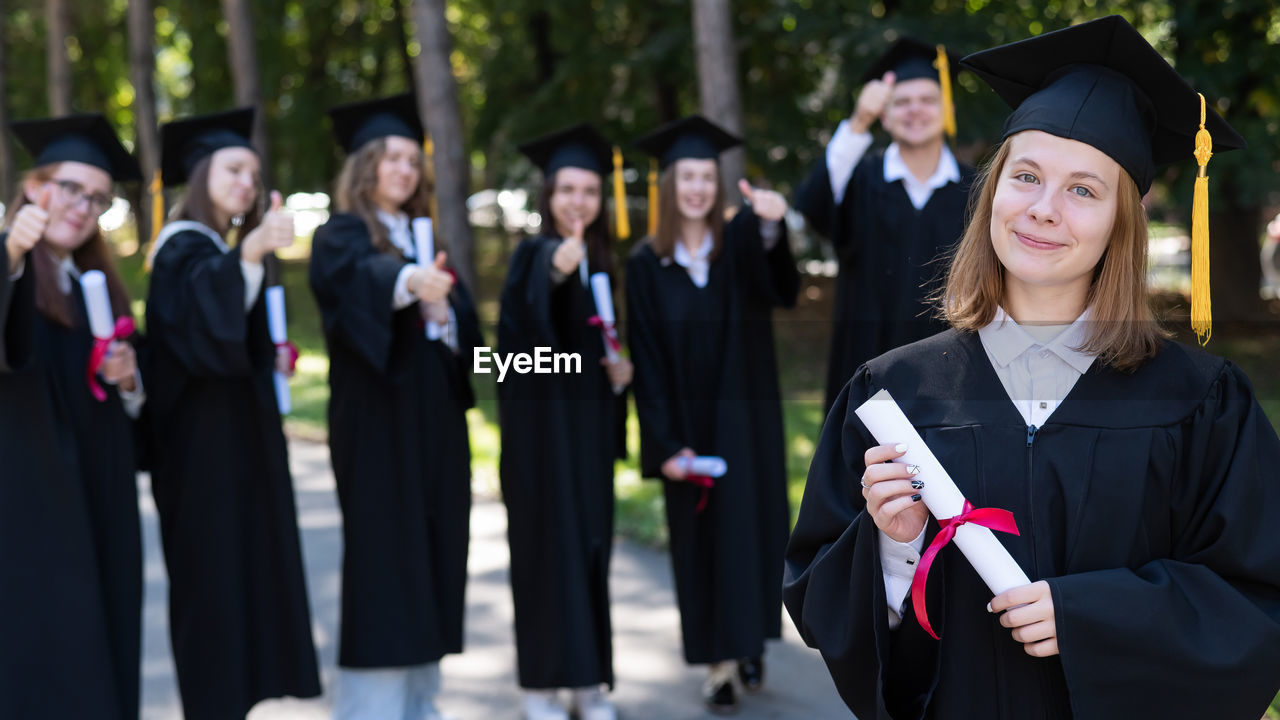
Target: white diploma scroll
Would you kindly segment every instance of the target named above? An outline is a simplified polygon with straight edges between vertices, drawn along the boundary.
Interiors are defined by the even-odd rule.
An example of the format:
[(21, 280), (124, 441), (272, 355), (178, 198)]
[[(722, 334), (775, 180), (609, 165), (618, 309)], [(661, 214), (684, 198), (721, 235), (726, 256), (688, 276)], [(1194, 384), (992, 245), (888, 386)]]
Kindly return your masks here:
[[(906, 444), (907, 452), (892, 462), (915, 465), (921, 470), (916, 477), (925, 483), (920, 493), (923, 501), (935, 518), (950, 518), (962, 513), (965, 499), (952, 480), (888, 392), (882, 389), (854, 411), (879, 444)], [(989, 529), (967, 522), (956, 530), (954, 542), (995, 595), (1030, 582), (1023, 570)]]
[[(598, 316), (604, 324), (602, 328), (602, 338), (607, 359), (612, 363), (619, 361), (619, 355), (610, 339), (617, 341), (616, 331), (614, 327), (616, 321), (612, 299), (611, 283), (608, 274), (603, 272), (598, 272), (590, 275), (590, 284)], [(614, 394), (620, 394), (625, 388), (613, 385)]]
[[(282, 286), (271, 286), (265, 289), (265, 297), (267, 305), (267, 316), (271, 341), (278, 347), (287, 342), (287, 328), (284, 297), (284, 291)], [(281, 415), (291, 413), (291, 395), (289, 385), (289, 379), (286, 374), (276, 371), (273, 375), (279, 411)]]
[[(432, 218), (420, 217), (412, 219), (411, 224), (418, 264), (423, 267), (434, 263), (435, 254)], [(440, 328), (435, 322), (426, 322), (425, 327), (425, 333), (428, 340), (438, 340), (442, 337)]]
[(80, 280), (84, 297), (89, 325), (92, 335), (98, 340), (110, 340), (114, 338), (115, 332), (115, 323), (104, 273), (98, 270), (90, 270), (83, 273)]
[(680, 458), (678, 462), (687, 474), (718, 478), (723, 476), (727, 471), (727, 463), (722, 457), (714, 456), (698, 456), (690, 457), (686, 456)]

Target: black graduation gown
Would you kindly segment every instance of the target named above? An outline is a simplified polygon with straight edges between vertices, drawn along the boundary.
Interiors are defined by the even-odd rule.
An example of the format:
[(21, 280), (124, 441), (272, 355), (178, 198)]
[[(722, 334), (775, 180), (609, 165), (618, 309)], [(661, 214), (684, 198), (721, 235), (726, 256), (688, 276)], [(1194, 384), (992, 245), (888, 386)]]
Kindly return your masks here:
[(705, 509), (696, 511), (704, 490), (687, 482), (665, 482), (666, 511), (685, 656), (688, 663), (707, 663), (762, 655), (764, 639), (780, 637), (781, 607), (779, 580), (789, 521), (783, 427), (772, 326), (772, 308), (793, 306), (800, 282), (785, 234), (771, 252), (764, 252), (756, 215), (744, 208), (725, 229), (720, 255), (711, 262), (708, 284), (699, 290), (681, 265), (660, 260), (647, 242), (632, 253), (627, 268), (628, 329), (635, 371), (635, 394), (641, 432), (641, 474), (662, 479), (660, 465), (686, 445), (701, 455), (717, 455), (726, 459), (729, 472), (708, 492)]
[(261, 699), (287, 695), (310, 698), (320, 693), (287, 452), (272, 380), (275, 356), (261, 293), (249, 314), (244, 311), (244, 285), (238, 248), (224, 253), (202, 233), (189, 230), (175, 233), (155, 255), (147, 306), (150, 353), (145, 375), (153, 428), (152, 481), (170, 583), (169, 602), (171, 639), (185, 715), (189, 719), (242, 717)]
[(134, 719), (138, 718), (142, 596), (142, 551), (131, 425), (114, 386), (100, 382), (108, 397), (98, 403), (89, 392), (85, 373), (92, 344), (78, 283), (72, 283), (77, 320), (71, 329), (48, 320), (35, 308), (35, 277), (29, 262), (21, 279), (10, 282), (7, 265), (0, 270), (0, 408), (0, 486), (0, 717), (80, 717)]
[[(976, 334), (949, 331), (882, 356), (861, 368), (831, 412), (818, 444), (796, 527), (788, 548), (784, 597), (805, 642), (821, 651), (842, 697), (859, 718), (1071, 718), (1094, 720), (1139, 718), (1257, 720), (1280, 687), (1280, 544), (1269, 527), (1280, 514), (1280, 444), (1242, 372), (1229, 362), (1172, 342), (1130, 375), (1095, 362), (1040, 429), (1028, 428), (1001, 385)], [(943, 548), (928, 579), (927, 609), (940, 643), (923, 634), (909, 605), (901, 628), (889, 631), (875, 522), (864, 514), (860, 487), (864, 450), (875, 443), (852, 411), (879, 389), (888, 389), (970, 503), (1012, 510), (1022, 535), (995, 534), (1033, 581), (1045, 579), (1052, 591), (1060, 656), (1031, 658), (985, 607), (992, 595), (956, 547)], [(926, 542), (938, 531), (930, 519)]]
[(499, 478), (507, 511), (519, 684), (525, 688), (582, 687), (613, 683), (611, 627), (608, 584), (614, 517), (614, 460), (626, 452), (617, 430), (626, 410), (625, 396), (615, 396), (601, 362), (605, 352), (600, 329), (587, 324), (596, 311), (591, 291), (583, 285), (576, 271), (557, 286), (550, 277), (551, 259), (561, 239), (541, 236), (523, 240), (512, 255), (501, 299), (497, 352), (533, 354), (539, 346), (556, 353), (577, 353), (581, 359), (581, 373), (519, 375), (511, 369), (497, 387), (502, 441)]
[(969, 188), (975, 171), (960, 165), (961, 180), (936, 189), (922, 210), (915, 209), (901, 181), (884, 182), (884, 150), (869, 151), (853, 170), (840, 205), (835, 205), (825, 158), (819, 160), (797, 192), (796, 205), (812, 228), (832, 241), (839, 261), (825, 402), (828, 409), (859, 365), (891, 349), (932, 335), (946, 328), (926, 298), (938, 288), (947, 270), (941, 255), (962, 237)]
[(375, 251), (365, 222), (354, 214), (339, 214), (317, 229), (313, 241), (309, 278), (320, 308), (330, 362), (329, 444), (343, 517), (344, 542), (340, 664), (352, 668), (401, 667), (437, 661), (445, 654), (461, 652), (471, 496), (469, 443), (465, 413), (474, 403), (469, 376), (473, 347), (483, 342), (466, 285), (458, 284), (449, 298), (457, 320), (459, 352), (456, 356), (442, 341), (427, 341), (417, 302), (400, 310), (391, 309), (395, 282), (406, 261), (401, 255)]

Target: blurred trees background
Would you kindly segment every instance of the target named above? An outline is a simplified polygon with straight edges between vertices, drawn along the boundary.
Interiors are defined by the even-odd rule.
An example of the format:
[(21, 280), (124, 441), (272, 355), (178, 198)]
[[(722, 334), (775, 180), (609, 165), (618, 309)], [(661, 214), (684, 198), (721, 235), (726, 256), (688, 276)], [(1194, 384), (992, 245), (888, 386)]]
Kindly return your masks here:
[[(885, 0), (838, 4), (816, 0), (422, 0), (103, 0), (91, 4), (58, 0), (0, 0), (0, 120), (30, 118), (70, 109), (104, 112), (140, 153), (147, 171), (154, 167), (153, 122), (258, 101), (270, 184), (287, 192), (327, 190), (341, 163), (323, 110), (337, 104), (416, 88), (433, 144), (440, 221), (467, 244), (464, 198), (474, 189), (532, 186), (534, 172), (513, 148), (519, 141), (577, 120), (591, 120), (624, 149), (639, 174), (628, 190), (641, 203), (647, 159), (627, 148), (630, 138), (680, 115), (700, 111), (746, 134), (745, 173), (752, 181), (788, 190), (801, 179), (837, 123), (851, 111), (861, 69), (899, 34), (947, 44), (961, 54), (1113, 13), (1121, 13), (1137, 26), (1250, 142), (1249, 150), (1220, 155), (1212, 160), (1214, 314), (1226, 319), (1258, 313), (1258, 249), (1265, 211), (1280, 203), (1280, 0), (1131, 0)], [(965, 74), (958, 83), (959, 155), (978, 161), (998, 136), (1006, 109), (976, 78)], [(1184, 223), (1189, 213), (1193, 162), (1165, 170), (1149, 202), (1155, 218)], [(28, 162), (6, 137), (0, 144), (0, 197), (10, 198), (15, 171)], [(135, 208), (145, 196), (144, 188), (130, 191)], [(731, 28), (714, 23), (727, 14)]]

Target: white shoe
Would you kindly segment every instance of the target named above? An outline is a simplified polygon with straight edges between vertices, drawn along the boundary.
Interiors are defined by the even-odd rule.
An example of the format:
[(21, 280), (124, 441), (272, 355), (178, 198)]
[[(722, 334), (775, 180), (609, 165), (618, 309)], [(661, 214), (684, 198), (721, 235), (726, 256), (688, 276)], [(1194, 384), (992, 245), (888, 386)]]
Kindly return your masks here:
[(617, 720), (617, 713), (614, 706), (602, 690), (598, 687), (574, 688), (573, 693), (574, 706), (581, 720)]
[(523, 695), (523, 707), (526, 720), (569, 720), (569, 711), (559, 702), (556, 690), (524, 690)]

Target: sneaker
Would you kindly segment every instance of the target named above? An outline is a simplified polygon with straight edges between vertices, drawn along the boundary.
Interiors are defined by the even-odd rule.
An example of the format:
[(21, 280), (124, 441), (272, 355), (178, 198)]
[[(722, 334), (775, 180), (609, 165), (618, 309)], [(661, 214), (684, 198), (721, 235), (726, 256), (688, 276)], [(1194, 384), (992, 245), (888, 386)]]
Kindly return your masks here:
[(559, 701), (556, 690), (524, 690), (523, 695), (523, 707), (526, 720), (569, 720), (569, 712)]
[(706, 708), (713, 713), (723, 715), (736, 714), (738, 707), (733, 679), (734, 673), (736, 668), (733, 662), (713, 664), (710, 673), (703, 687), (703, 697)]
[(617, 720), (617, 712), (613, 704), (599, 687), (589, 687), (573, 689), (573, 705), (580, 720)]
[(747, 693), (756, 693), (762, 688), (764, 677), (764, 666), (762, 656), (747, 658), (738, 661), (738, 678)]

